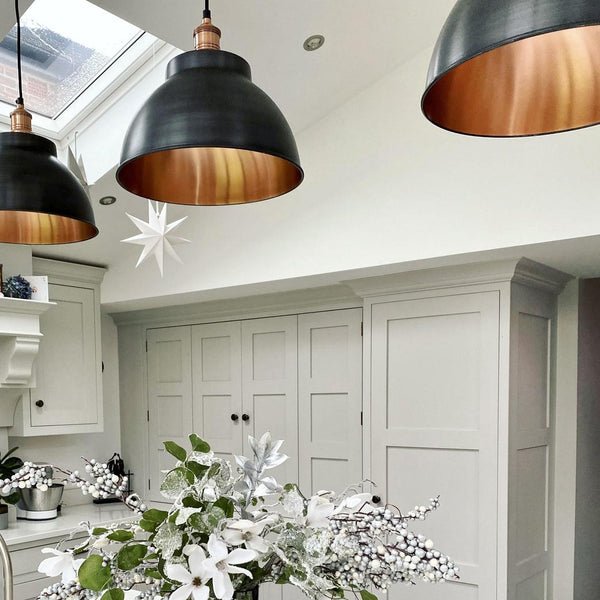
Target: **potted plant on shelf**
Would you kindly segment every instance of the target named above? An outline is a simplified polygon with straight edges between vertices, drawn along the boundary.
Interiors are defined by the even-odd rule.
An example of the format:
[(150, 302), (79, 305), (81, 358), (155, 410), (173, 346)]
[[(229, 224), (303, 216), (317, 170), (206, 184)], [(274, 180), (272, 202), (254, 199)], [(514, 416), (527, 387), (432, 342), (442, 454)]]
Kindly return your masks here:
[[(73, 600), (233, 600), (257, 600), (260, 583), (290, 584), (299, 588), (310, 598), (343, 598), (345, 593), (366, 600), (377, 600), (372, 591), (384, 593), (394, 583), (439, 582), (458, 580), (458, 569), (449, 557), (438, 550), (426, 536), (410, 531), (410, 522), (424, 519), (440, 505), (437, 498), (404, 514), (393, 505), (374, 505), (372, 495), (349, 488), (343, 492), (322, 491), (306, 498), (295, 483), (281, 486), (265, 472), (283, 463), (288, 457), (279, 452), (282, 442), (273, 440), (268, 432), (258, 440), (249, 436), (252, 457), (236, 456), (237, 467), (214, 454), (207, 443), (194, 434), (190, 435), (191, 452), (172, 442), (164, 442), (165, 449), (177, 459), (176, 467), (167, 473), (160, 490), (171, 505), (166, 511), (147, 507), (136, 494), (127, 494), (127, 478), (111, 473), (106, 464), (86, 460), (86, 475), (64, 470), (68, 480), (95, 498), (115, 494), (138, 517), (128, 523), (97, 527), (82, 524), (87, 538), (72, 547), (72, 535), (56, 547), (42, 550), (51, 556), (40, 563), (39, 571), (50, 576), (62, 575), (62, 581), (42, 590), (39, 600), (67, 598)], [(33, 465), (27, 480), (31, 486), (45, 485), (45, 471)], [(19, 484), (22, 475), (16, 474), (11, 482)]]
[[(24, 464), (21, 459), (13, 455), (19, 447), (14, 447), (5, 454), (0, 456), (0, 480), (5, 481), (9, 480), (18, 473)], [(0, 529), (6, 529), (8, 526), (8, 508), (7, 504), (2, 503), (1, 500), (9, 504), (15, 504), (20, 500), (21, 496), (20, 491), (16, 489), (12, 489), (8, 494), (2, 496), (0, 502)]]

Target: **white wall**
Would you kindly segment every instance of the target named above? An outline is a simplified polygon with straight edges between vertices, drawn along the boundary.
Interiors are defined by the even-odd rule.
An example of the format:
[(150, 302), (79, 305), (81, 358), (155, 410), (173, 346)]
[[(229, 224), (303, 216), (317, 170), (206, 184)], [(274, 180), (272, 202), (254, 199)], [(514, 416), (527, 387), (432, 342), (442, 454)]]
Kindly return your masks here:
[[(121, 446), (120, 435), (118, 354), (117, 343), (117, 329), (111, 317), (103, 314), (102, 319), (102, 357), (105, 367), (103, 375), (104, 423), (104, 432), (78, 435), (64, 435), (18, 438), (9, 438), (10, 447), (18, 446), (19, 450), (16, 454), (24, 460), (41, 461), (73, 469), (82, 469), (81, 456), (103, 460), (108, 460), (114, 451), (120, 451)], [(65, 504), (82, 504), (91, 500), (82, 496), (77, 489), (65, 491)]]
[[(160, 279), (153, 261), (134, 269), (140, 249), (124, 247), (119, 262), (111, 267), (103, 283), (103, 302), (107, 302), (219, 288), (493, 249), (598, 234), (600, 206), (596, 198), (597, 179), (596, 150), (600, 142), (600, 127), (552, 136), (512, 140), (470, 138), (445, 132), (428, 123), (419, 111), (420, 95), (429, 59), (429, 51), (422, 53), (296, 136), (307, 178), (299, 189), (279, 199), (246, 206), (215, 208), (194, 207), (186, 210), (189, 218), (179, 231), (194, 242), (177, 248), (185, 263), (182, 267), (169, 259), (164, 279)], [(173, 209), (171, 219), (180, 214)]]
[(27, 246), (10, 244), (0, 244), (0, 262), (3, 266), (3, 277), (5, 280), (9, 277), (15, 275), (27, 275), (32, 273), (32, 254), (31, 247)]
[(579, 333), (577, 434), (576, 445), (577, 451), (575, 545), (575, 571), (574, 575), (575, 589), (574, 600), (586, 600), (597, 597), (600, 586), (600, 571), (597, 558), (598, 541), (600, 534), (600, 512), (598, 508), (598, 499), (600, 495), (600, 406), (599, 402), (600, 390), (600, 318), (598, 308), (600, 304), (600, 279), (581, 280), (579, 292)]

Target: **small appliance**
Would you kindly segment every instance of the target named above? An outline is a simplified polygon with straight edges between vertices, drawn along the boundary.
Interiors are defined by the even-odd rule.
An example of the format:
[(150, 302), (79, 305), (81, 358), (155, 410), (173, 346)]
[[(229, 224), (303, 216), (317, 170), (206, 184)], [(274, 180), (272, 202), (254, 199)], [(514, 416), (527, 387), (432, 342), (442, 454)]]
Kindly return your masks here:
[(62, 498), (64, 488), (63, 484), (54, 484), (44, 491), (36, 488), (26, 488), (21, 490), (21, 499), (17, 505), (17, 518), (36, 521), (41, 520), (50, 520), (58, 517), (58, 507)]

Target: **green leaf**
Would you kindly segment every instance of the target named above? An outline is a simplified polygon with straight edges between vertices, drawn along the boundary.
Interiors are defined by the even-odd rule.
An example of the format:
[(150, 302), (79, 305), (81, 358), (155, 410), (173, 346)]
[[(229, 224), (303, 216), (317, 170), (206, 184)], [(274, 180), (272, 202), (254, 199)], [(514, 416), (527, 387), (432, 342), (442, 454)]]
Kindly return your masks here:
[(107, 538), (113, 541), (121, 542), (125, 542), (131, 540), (134, 536), (131, 531), (121, 530), (117, 530), (107, 536)]
[(221, 497), (214, 503), (214, 507), (222, 509), (227, 519), (228, 518), (232, 518), (234, 513), (234, 506), (233, 501), (225, 497)]
[(162, 577), (159, 571), (155, 569), (146, 569), (145, 572), (146, 577), (151, 577), (155, 579), (162, 579)]
[(123, 590), (116, 588), (111, 588), (104, 593), (101, 600), (124, 600), (124, 594)]
[(111, 579), (111, 573), (110, 566), (102, 567), (103, 558), (98, 554), (89, 556), (81, 565), (78, 572), (78, 578), (82, 587), (95, 591), (102, 591), (109, 583)]
[(366, 590), (360, 590), (360, 593), (362, 600), (378, 600), (377, 596), (371, 593)]
[(202, 507), (202, 502), (196, 499), (191, 496), (186, 496), (188, 497), (183, 498), (182, 503), (184, 507), (189, 508), (198, 508)]
[(158, 524), (163, 522), (168, 516), (168, 512), (156, 509), (148, 509), (143, 514), (143, 519), (151, 521)]
[(101, 527), (97, 527), (93, 529), (92, 534), (92, 535), (97, 536), (101, 535), (108, 532), (108, 529)]
[(227, 517), (223, 509), (214, 506), (209, 512), (200, 513), (196, 513), (190, 516), (188, 522), (195, 530), (206, 533), (212, 533), (221, 521)]
[(182, 447), (175, 443), (171, 441), (167, 441), (163, 443), (165, 447), (166, 451), (172, 455), (180, 461), (185, 461), (187, 457), (187, 452)]
[(140, 544), (134, 544), (123, 547), (117, 554), (117, 565), (119, 569), (127, 571), (135, 568), (140, 565), (147, 553), (147, 546)]
[(73, 555), (78, 555), (86, 552), (89, 546), (89, 542), (86, 541), (83, 545), (80, 546), (73, 549)]
[(208, 469), (208, 466), (198, 463), (194, 461), (186, 461), (186, 467), (194, 474), (196, 478), (201, 479)]
[(192, 448), (192, 450), (196, 452), (206, 453), (210, 452), (210, 445), (195, 434), (189, 434), (189, 438)]
[(139, 522), (140, 527), (146, 531), (152, 533), (154, 533), (158, 525), (158, 523), (142, 518)]

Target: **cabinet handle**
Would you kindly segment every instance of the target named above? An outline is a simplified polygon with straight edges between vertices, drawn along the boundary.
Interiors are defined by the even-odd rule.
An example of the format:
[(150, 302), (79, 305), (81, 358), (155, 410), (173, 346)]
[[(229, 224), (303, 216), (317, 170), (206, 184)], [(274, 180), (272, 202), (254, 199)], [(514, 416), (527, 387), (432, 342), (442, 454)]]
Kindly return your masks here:
[(376, 504), (380, 503), (381, 501), (381, 500), (380, 496), (374, 495), (372, 497), (372, 502)]
[(248, 414), (244, 413), (242, 416), (242, 420), (245, 422), (249, 421), (250, 420), (250, 416)]
[(43, 400), (39, 400), (35, 402), (35, 405), (40, 408), (42, 408), (44, 406), (44, 402)]
[(240, 418), (239, 417), (238, 415), (234, 413), (235, 414), (231, 414), (231, 420), (235, 422), (236, 421)]

